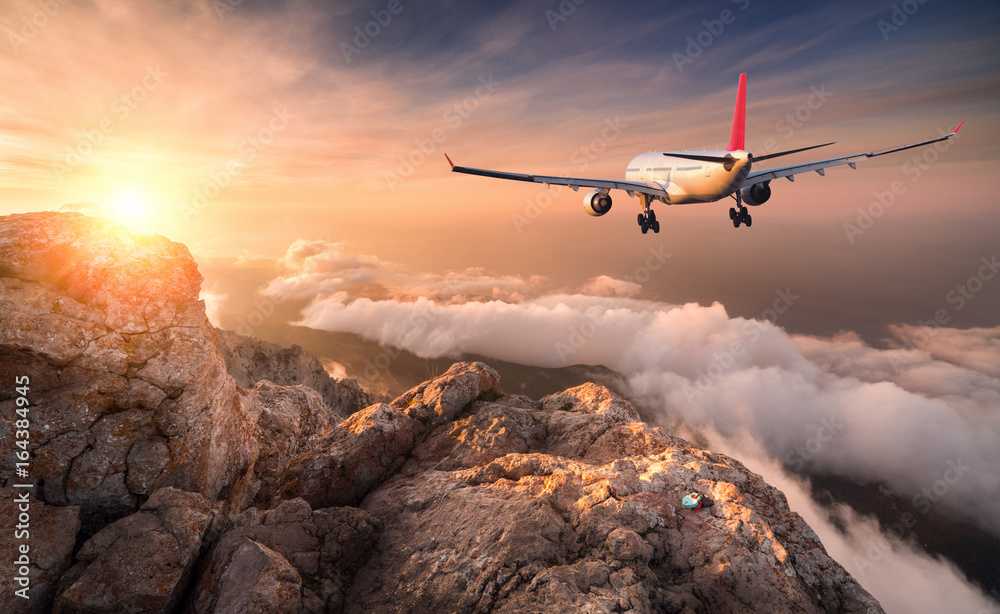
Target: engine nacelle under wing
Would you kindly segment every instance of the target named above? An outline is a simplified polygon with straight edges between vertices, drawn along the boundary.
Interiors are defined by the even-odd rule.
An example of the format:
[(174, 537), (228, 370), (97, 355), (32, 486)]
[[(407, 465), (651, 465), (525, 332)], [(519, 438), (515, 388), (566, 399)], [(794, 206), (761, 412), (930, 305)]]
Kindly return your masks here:
[(740, 192), (742, 202), (746, 205), (753, 206), (757, 206), (765, 203), (771, 197), (771, 190), (769, 186), (770, 181), (765, 182), (742, 188)]
[(596, 189), (585, 194), (583, 201), (585, 211), (589, 215), (597, 217), (602, 216), (608, 212), (612, 206), (612, 200), (610, 195), (606, 192)]

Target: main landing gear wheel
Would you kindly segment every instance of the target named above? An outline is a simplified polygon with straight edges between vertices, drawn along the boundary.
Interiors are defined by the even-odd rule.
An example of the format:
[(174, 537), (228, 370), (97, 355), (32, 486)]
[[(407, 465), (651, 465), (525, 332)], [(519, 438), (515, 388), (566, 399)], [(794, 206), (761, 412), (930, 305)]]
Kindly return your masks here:
[(752, 218), (746, 207), (740, 206), (739, 210), (730, 207), (730, 217), (733, 222), (734, 228), (739, 228), (741, 224), (745, 224), (749, 228), (752, 224)]
[(638, 223), (643, 234), (645, 234), (651, 229), (654, 233), (659, 233), (660, 227), (659, 223), (656, 219), (655, 214), (652, 210), (648, 210), (644, 213), (638, 214), (637, 219)]
[(637, 215), (637, 221), (643, 234), (645, 234), (651, 229), (655, 233), (659, 233), (660, 226), (651, 207), (652, 197), (645, 194), (639, 194), (643, 211)]

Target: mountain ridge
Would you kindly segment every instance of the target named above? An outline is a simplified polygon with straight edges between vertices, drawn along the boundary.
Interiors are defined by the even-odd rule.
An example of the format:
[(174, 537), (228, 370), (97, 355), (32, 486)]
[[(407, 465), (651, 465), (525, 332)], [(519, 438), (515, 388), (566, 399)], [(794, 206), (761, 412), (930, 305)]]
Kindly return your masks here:
[[(817, 536), (776, 490), (736, 460), (703, 449), (643, 422), (630, 402), (591, 382), (537, 400), (503, 391), (499, 373), (482, 362), (460, 362), (392, 400), (373, 398), (353, 384), (324, 379), (312, 357), (220, 332), (210, 325), (198, 295), (202, 278), (187, 248), (162, 237), (135, 236), (108, 222), (76, 213), (38, 213), (0, 217), (0, 371), (7, 380), (26, 374), (32, 382), (31, 494), (41, 522), (76, 535), (76, 540), (48, 541), (36, 533), (31, 602), (14, 601), (11, 577), (4, 575), (0, 606), (6, 611), (104, 612), (319, 612), (402, 611), (511, 612), (547, 611), (644, 612), (760, 611), (789, 612), (882, 612), (881, 607), (824, 549)], [(13, 433), (5, 420), (0, 427), (0, 482), (4, 504), (0, 555), (14, 561), (17, 539), (9, 529), (15, 489)], [(694, 489), (715, 500), (711, 508), (684, 510), (679, 499)], [(11, 390), (3, 389), (0, 404), (8, 414), (15, 404)]]

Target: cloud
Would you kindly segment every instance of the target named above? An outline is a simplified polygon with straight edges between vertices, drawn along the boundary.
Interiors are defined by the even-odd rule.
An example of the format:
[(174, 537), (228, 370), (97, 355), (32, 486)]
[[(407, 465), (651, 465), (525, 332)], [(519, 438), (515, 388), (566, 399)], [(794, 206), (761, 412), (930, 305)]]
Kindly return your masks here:
[(285, 254), (277, 263), (285, 272), (269, 283), (263, 291), (265, 295), (290, 299), (309, 299), (319, 296), (328, 296), (341, 292), (355, 292), (367, 286), (368, 294), (380, 294), (401, 301), (410, 301), (423, 297), (445, 302), (459, 302), (493, 300), (518, 301), (530, 296), (537, 296), (552, 286), (543, 276), (495, 275), (482, 268), (469, 268), (459, 272), (451, 271), (442, 274), (414, 273), (399, 265), (383, 262), (378, 257), (355, 254), (345, 251), (343, 242), (298, 239), (291, 244)]
[(287, 250), (285, 255), (278, 263), (291, 271), (311, 273), (336, 273), (346, 269), (377, 268), (381, 265), (377, 257), (371, 256), (365, 256), (343, 252), (343, 242), (333, 242), (322, 240), (313, 240), (299, 239), (292, 243)]
[(324, 363), (324, 368), (329, 375), (334, 379), (339, 381), (348, 378), (345, 366), (338, 362), (330, 360)]
[(320, 240), (309, 240), (299, 239), (291, 244), (278, 264), (285, 268), (285, 274), (275, 279), (262, 291), (264, 295), (294, 299), (305, 299), (331, 294), (375, 281), (375, 271), (382, 267), (378, 258), (371, 256), (362, 256), (343, 252), (343, 243)]
[(481, 268), (470, 268), (460, 272), (449, 272), (443, 275), (422, 274), (418, 275), (400, 273), (393, 278), (392, 289), (397, 299), (406, 300), (414, 300), (419, 297), (451, 303), (486, 300), (519, 301), (530, 296), (536, 296), (551, 286), (547, 278), (540, 276), (532, 276), (526, 279), (518, 275), (499, 276), (492, 274)]
[(107, 207), (96, 202), (88, 200), (82, 200), (78, 201), (64, 203), (58, 207), (58, 211), (89, 211), (95, 214), (102, 215), (108, 214), (110, 211)]
[(595, 296), (620, 297), (633, 297), (639, 294), (642, 288), (640, 284), (623, 280), (616, 279), (606, 275), (601, 275), (590, 279), (581, 287), (580, 293)]
[[(961, 359), (956, 348), (947, 362), (924, 350), (874, 349), (850, 334), (831, 338), (790, 336), (772, 323), (729, 317), (722, 305), (670, 305), (636, 299), (557, 294), (516, 303), (497, 301), (444, 304), (423, 298), (408, 302), (351, 297), (341, 294), (314, 302), (304, 310), (299, 324), (319, 329), (357, 333), (387, 346), (402, 347), (424, 358), (472, 353), (525, 364), (554, 367), (570, 364), (602, 364), (624, 375), (635, 396), (656, 416), (696, 426), (712, 427), (727, 438), (747, 433), (771, 455), (792, 468), (826, 472), (885, 485), (909, 498), (917, 509), (946, 511), (1000, 535), (1000, 380), (974, 367), (993, 352), (991, 365), (1000, 363), (1000, 353), (990, 344), (968, 344), (974, 358)], [(941, 337), (962, 336), (960, 331), (941, 330)]]
[(206, 290), (202, 289), (199, 298), (205, 302), (205, 309), (207, 318), (213, 326), (220, 327), (221, 317), (223, 310), (223, 304), (229, 299), (228, 295), (217, 292), (213, 290)]
[(895, 337), (902, 341), (928, 353), (936, 359), (978, 371), (1000, 378), (1000, 363), (995, 359), (1000, 352), (1000, 328), (976, 328), (961, 330), (926, 326), (896, 325), (891, 328)]

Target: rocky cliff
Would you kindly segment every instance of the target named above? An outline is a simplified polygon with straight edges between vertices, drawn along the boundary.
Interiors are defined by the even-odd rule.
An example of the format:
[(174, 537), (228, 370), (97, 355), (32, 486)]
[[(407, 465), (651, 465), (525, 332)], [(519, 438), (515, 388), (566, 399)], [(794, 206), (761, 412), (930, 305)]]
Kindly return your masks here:
[(245, 388), (252, 388), (262, 379), (281, 386), (303, 385), (317, 391), (331, 410), (347, 415), (381, 399), (367, 392), (354, 380), (347, 379), (338, 381), (331, 377), (317, 358), (309, 354), (297, 345), (287, 348), (258, 339), (241, 335), (231, 331), (216, 329), (219, 336), (219, 349), (223, 356), (228, 371), (238, 385)]
[[(483, 363), (461, 363), (388, 403), (375, 402), (353, 386), (322, 378), (309, 358), (215, 332), (198, 297), (201, 279), (187, 249), (162, 237), (134, 236), (110, 223), (76, 214), (39, 213), (0, 218), (0, 382), (0, 561), (16, 559), (14, 498), (31, 482), (31, 601), (16, 598), (11, 571), (0, 574), (0, 610), (15, 612), (614, 612), (882, 612), (877, 602), (826, 553), (816, 536), (776, 490), (735, 460), (707, 451), (641, 422), (632, 405), (601, 386), (589, 384), (538, 400), (503, 393), (497, 372)], [(31, 421), (29, 478), (15, 476), (14, 377), (30, 376)], [(682, 510), (679, 499), (693, 489), (709, 495), (714, 507)]]

